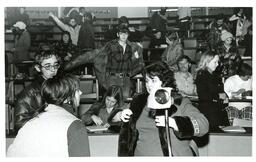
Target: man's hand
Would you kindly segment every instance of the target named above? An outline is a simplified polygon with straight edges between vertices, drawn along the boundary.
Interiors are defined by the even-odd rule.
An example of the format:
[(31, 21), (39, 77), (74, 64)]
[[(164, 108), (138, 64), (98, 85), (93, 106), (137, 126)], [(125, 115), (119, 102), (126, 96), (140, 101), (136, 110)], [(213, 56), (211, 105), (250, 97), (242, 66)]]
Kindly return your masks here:
[(122, 111), (121, 116), (122, 117), (120, 117), (123, 122), (128, 122), (130, 118), (131, 115), (133, 114), (131, 110), (130, 109), (126, 109)]
[[(165, 127), (165, 116), (156, 116), (155, 119), (156, 126), (161, 127)], [(173, 128), (175, 131), (178, 131), (178, 127), (175, 120), (171, 117), (167, 118), (169, 119), (169, 127)]]

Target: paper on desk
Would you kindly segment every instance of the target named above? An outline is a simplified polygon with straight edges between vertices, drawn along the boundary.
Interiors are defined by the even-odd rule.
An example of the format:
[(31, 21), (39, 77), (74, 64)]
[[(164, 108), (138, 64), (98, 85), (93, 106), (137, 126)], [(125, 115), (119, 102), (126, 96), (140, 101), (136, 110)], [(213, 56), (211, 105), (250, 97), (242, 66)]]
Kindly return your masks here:
[(247, 131), (242, 127), (240, 126), (229, 126), (221, 128), (224, 132), (235, 133), (243, 133)]

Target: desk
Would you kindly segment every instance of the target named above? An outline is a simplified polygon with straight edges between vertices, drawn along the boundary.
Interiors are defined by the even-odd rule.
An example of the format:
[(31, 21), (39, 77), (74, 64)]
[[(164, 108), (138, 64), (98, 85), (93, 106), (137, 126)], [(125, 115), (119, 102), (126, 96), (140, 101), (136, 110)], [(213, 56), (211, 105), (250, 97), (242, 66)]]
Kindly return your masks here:
[[(199, 156), (252, 156), (252, 133), (229, 133), (218, 132), (214, 133), (209, 133), (209, 134), (199, 138), (195, 141), (201, 140), (198, 145), (199, 149)], [(119, 134), (115, 133), (88, 133), (89, 139), (90, 152), (92, 157), (107, 156), (116, 157), (118, 152), (118, 142)], [(6, 150), (12, 142), (14, 138), (6, 138)]]

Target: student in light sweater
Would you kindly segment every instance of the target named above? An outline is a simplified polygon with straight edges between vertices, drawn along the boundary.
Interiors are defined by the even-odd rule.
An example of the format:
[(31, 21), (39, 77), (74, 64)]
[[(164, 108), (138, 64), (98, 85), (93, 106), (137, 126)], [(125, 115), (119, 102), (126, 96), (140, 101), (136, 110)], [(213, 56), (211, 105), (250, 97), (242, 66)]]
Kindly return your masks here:
[(41, 90), (42, 96), (45, 100), (46, 104), (39, 109), (33, 113), (31, 113), (31, 119), (25, 123), (25, 124), (19, 131), (16, 137), (13, 142), (8, 149), (7, 154), (8, 157), (71, 157), (90, 156), (89, 143), (86, 129), (80, 120), (68, 111), (69, 107), (75, 108), (79, 106), (81, 92), (79, 89), (79, 81), (74, 77), (70, 75), (65, 75), (67, 76), (54, 77), (47, 80), (43, 83)]

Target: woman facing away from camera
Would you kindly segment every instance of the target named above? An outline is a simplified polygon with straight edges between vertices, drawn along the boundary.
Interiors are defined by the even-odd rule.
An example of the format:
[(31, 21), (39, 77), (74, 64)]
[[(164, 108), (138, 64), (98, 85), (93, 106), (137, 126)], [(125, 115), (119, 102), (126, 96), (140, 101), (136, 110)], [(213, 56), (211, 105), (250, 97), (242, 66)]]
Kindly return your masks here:
[(210, 130), (214, 130), (219, 126), (225, 126), (229, 125), (228, 117), (224, 105), (228, 103), (228, 98), (224, 91), (224, 88), (221, 77), (218, 73), (213, 73), (219, 64), (219, 57), (217, 53), (209, 52), (205, 52), (201, 57), (197, 70), (197, 74), (195, 82), (197, 87), (197, 92), (199, 99), (199, 110), (205, 115), (209, 122), (210, 128)]
[(124, 104), (122, 92), (122, 88), (116, 85), (111, 85), (113, 86), (109, 87), (102, 101), (94, 103), (85, 114), (83, 114), (81, 118), (85, 125), (100, 125), (111, 126), (111, 124), (115, 124), (120, 123), (121, 119), (120, 120), (121, 112), (123, 109)]
[(68, 104), (73, 107), (78, 107), (79, 105), (81, 92), (79, 89), (79, 81), (74, 77), (70, 75), (59, 77), (54, 77), (47, 80), (43, 83), (41, 90), (42, 96), (46, 103), (46, 104), (39, 109), (33, 113), (31, 113), (31, 119), (25, 123), (25, 124), (19, 131), (13, 143), (9, 147), (7, 152), (7, 156), (12, 157), (67, 157), (90, 156), (89, 143), (86, 128), (80, 120), (65, 109), (66, 108), (65, 104)]
[(194, 107), (188, 98), (183, 98), (176, 90), (176, 85), (173, 72), (167, 68), (167, 65), (162, 63), (155, 63), (145, 68), (146, 78), (146, 88), (147, 92), (135, 96), (132, 101), (129, 109), (123, 110), (121, 117), (123, 124), (120, 132), (118, 154), (120, 156), (169, 156), (165, 129), (164, 114), (163, 110), (155, 110), (151, 109), (147, 106), (149, 101), (148, 97), (150, 93), (154, 88), (169, 87), (173, 88), (171, 97), (174, 103), (168, 110), (169, 116), (169, 121), (171, 146), (173, 156), (193, 156), (193, 152), (190, 146), (193, 136), (204, 136), (208, 131), (209, 126), (207, 119), (200, 113), (198, 109)]

